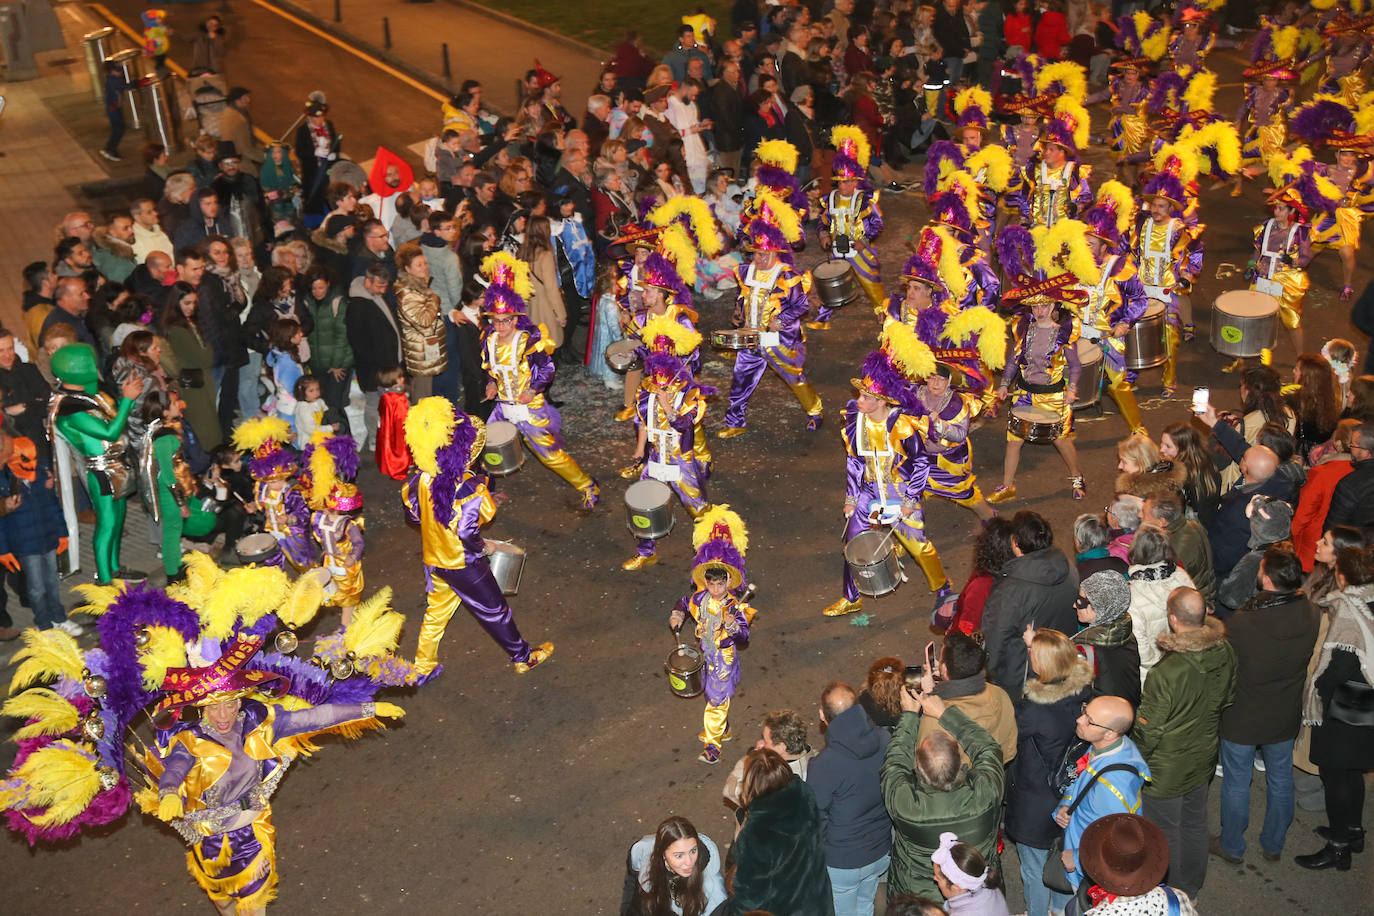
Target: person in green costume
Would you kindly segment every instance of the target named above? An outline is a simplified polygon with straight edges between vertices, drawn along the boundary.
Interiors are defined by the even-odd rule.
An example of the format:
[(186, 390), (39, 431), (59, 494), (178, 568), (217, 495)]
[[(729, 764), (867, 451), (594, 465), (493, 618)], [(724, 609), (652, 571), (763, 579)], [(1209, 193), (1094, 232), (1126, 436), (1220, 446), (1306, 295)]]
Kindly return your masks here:
[(140, 481), (150, 495), (154, 519), (161, 525), (163, 566), (169, 580), (179, 577), (182, 569), (180, 541), (183, 536), (195, 540), (204, 540), (216, 533), (220, 516), (205, 509), (205, 501), (197, 497), (197, 483), (183, 455), (182, 428), (184, 404), (177, 395), (154, 392), (144, 405), (144, 420), (147, 431), (140, 457)]
[(51, 369), (60, 384), (49, 405), (49, 425), (82, 457), (86, 472), (87, 487), (96, 515), (94, 550), (97, 584), (108, 584), (116, 578), (135, 579), (146, 577), (142, 572), (120, 569), (119, 554), (128, 497), (137, 489), (133, 474), (125, 458), (127, 443), (124, 432), (135, 399), (141, 392), (141, 383), (132, 377), (124, 382), (118, 407), (98, 391), (97, 359), (94, 350), (87, 344), (69, 344), (58, 349), (51, 357)]

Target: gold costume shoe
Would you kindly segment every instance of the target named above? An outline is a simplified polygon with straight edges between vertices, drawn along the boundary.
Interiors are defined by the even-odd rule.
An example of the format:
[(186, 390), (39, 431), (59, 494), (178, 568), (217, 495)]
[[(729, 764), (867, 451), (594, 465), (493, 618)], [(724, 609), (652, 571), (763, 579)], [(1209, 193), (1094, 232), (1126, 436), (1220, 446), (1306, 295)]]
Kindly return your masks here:
[(554, 652), (555, 647), (553, 642), (546, 642), (531, 651), (527, 661), (514, 663), (515, 673), (524, 674), (550, 658)]
[(843, 616), (852, 613), (856, 612), (862, 609), (862, 598), (852, 601), (846, 599), (842, 599), (825, 608), (822, 612), (824, 616), (831, 617)]
[(1220, 370), (1225, 373), (1234, 373), (1244, 369), (1244, 360), (1238, 358), (1231, 363), (1224, 367)]
[(827, 330), (831, 327), (830, 322), (814, 321), (805, 323), (805, 327), (808, 329), (818, 331)]
[(636, 571), (655, 564), (659, 561), (655, 553), (654, 555), (645, 556), (637, 555), (622, 563), (622, 569), (628, 571)]
[(1011, 500), (1016, 497), (1016, 490), (1014, 486), (999, 485), (990, 493), (986, 497), (986, 501), (991, 504), (996, 504)]
[(632, 404), (631, 406), (627, 406), (615, 414), (615, 420), (618, 422), (623, 422), (631, 420), (635, 416), (636, 410)]
[(731, 439), (743, 435), (746, 431), (746, 427), (725, 427), (717, 431), (717, 437), (721, 439)]
[(623, 468), (619, 472), (619, 476), (624, 479), (629, 480), (639, 479), (643, 467), (642, 463), (637, 462)]

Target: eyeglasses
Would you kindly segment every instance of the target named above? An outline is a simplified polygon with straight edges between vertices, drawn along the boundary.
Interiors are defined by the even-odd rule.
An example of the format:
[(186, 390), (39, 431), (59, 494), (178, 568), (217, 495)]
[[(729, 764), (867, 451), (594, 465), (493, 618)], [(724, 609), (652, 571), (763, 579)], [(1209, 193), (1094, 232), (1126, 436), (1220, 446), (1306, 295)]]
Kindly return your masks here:
[(1092, 720), (1087, 713), (1088, 703), (1083, 703), (1081, 706), (1081, 716), (1088, 724), (1102, 729), (1106, 731), (1114, 731), (1115, 729)]

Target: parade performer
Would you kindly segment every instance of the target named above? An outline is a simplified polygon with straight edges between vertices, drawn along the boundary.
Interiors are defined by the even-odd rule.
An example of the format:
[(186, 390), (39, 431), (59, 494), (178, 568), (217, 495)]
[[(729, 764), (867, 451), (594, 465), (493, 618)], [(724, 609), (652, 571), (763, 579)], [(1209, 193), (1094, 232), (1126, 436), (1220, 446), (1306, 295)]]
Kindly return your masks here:
[(1241, 196), (1243, 179), (1253, 178), (1263, 173), (1268, 162), (1275, 156), (1283, 154), (1287, 136), (1287, 126), (1293, 103), (1293, 92), (1283, 84), (1295, 82), (1297, 75), (1290, 66), (1292, 56), (1296, 51), (1298, 31), (1294, 26), (1275, 31), (1270, 47), (1271, 53), (1283, 55), (1274, 60), (1256, 59), (1243, 74), (1247, 80), (1243, 101), (1234, 119), (1236, 127), (1241, 133), (1241, 169), (1231, 196)]
[(733, 323), (738, 327), (758, 328), (760, 332), (758, 347), (739, 351), (736, 358), (724, 427), (716, 434), (723, 439), (745, 434), (747, 406), (766, 369), (771, 368), (791, 389), (808, 416), (807, 430), (818, 430), (823, 422), (823, 403), (805, 376), (806, 341), (802, 321), (809, 306), (810, 276), (781, 261), (781, 256), (801, 234), (800, 219), (790, 206), (762, 189), (755, 198), (756, 214), (750, 223), (748, 248), (755, 254), (751, 263), (738, 269), (739, 298)]
[(984, 498), (972, 469), (972, 456), (969, 435), (971, 424), (983, 410), (983, 404), (976, 398), (953, 388), (961, 373), (949, 363), (937, 361), (933, 372), (916, 385), (911, 411), (925, 451), (930, 459), (925, 493), (943, 497), (972, 510), (984, 522), (996, 514)]
[[(121, 819), (132, 804), (168, 822), (187, 844), (187, 870), (222, 914), (263, 914), (279, 883), (271, 800), (293, 761), (319, 750), (313, 739), (327, 733), (352, 738), (405, 714), (400, 707), (374, 699), (380, 687), (402, 683), (396, 668), (380, 674), (392, 656), (404, 617), (389, 607), (389, 589), (368, 602), (345, 637), (349, 663), (327, 670), (290, 655), (298, 643), (293, 632), (316, 614), (323, 594), (319, 579), (305, 576), (293, 585), (279, 568), (252, 567), (221, 571), (206, 555), (188, 553), (188, 577), (165, 593), (143, 586), (81, 586), (89, 603), (79, 610), (99, 616), (99, 644), (84, 651), (62, 630), (27, 630), (4, 713), (24, 719), (15, 763), (0, 785), (0, 805), (10, 826), (34, 844), (63, 842)], [(133, 726), (147, 714), (154, 726), (154, 741), (147, 745)], [(276, 629), (275, 652), (265, 650), (266, 638)], [(201, 710), (199, 718), (184, 715), (192, 707)]]
[[(851, 125), (839, 125), (831, 131), (831, 140), (836, 150), (832, 166), (835, 188), (824, 199), (819, 218), (819, 235), (821, 243), (835, 259), (847, 260), (852, 266), (856, 279), (876, 310), (881, 309), (885, 300), (876, 243), (883, 228), (883, 219), (879, 204), (879, 193), (868, 186), (867, 175), (871, 152), (868, 141), (862, 130)], [(807, 324), (808, 329), (827, 330), (835, 308), (822, 302), (818, 309), (816, 320)]]
[[(759, 143), (754, 154), (754, 196), (746, 199), (741, 212), (736, 239), (740, 246), (746, 246), (749, 238), (749, 224), (758, 212), (757, 192), (766, 191), (776, 198), (790, 205), (797, 214), (800, 223), (804, 224), (809, 218), (809, 202), (796, 177), (799, 155), (795, 146), (784, 140), (766, 140)], [(790, 264), (792, 247), (784, 255), (784, 261)], [(803, 240), (799, 237), (794, 244), (801, 245)]]
[[(966, 273), (967, 293), (958, 300), (961, 308), (984, 305), (995, 309), (1000, 297), (1001, 280), (991, 262), (991, 239), (996, 215), (984, 209), (983, 189), (1008, 186), (1005, 180), (1010, 173), (1010, 160), (991, 156), (985, 161), (997, 164), (979, 169), (984, 177), (980, 180), (964, 170), (955, 170), (937, 183), (938, 192), (929, 199), (933, 219), (921, 229), (919, 246), (927, 245), (931, 234), (942, 236), (958, 255), (958, 261)], [(982, 153), (967, 161), (976, 165)], [(1005, 156), (999, 147), (988, 147), (989, 151), (995, 150)], [(951, 288), (962, 284), (950, 279)]]
[[(640, 357), (648, 355), (650, 341), (644, 337), (644, 327), (656, 318), (665, 318), (680, 325), (687, 332), (695, 333), (699, 314), (691, 308), (692, 294), (681, 278), (673, 261), (654, 251), (637, 267), (637, 282), (640, 294), (640, 308), (632, 317), (628, 331), (640, 339)], [(694, 375), (700, 372), (702, 358), (699, 347), (683, 355)]]
[[(1074, 274), (1062, 273), (1052, 277), (1005, 293), (1003, 300), (1017, 302), (1023, 310), (1013, 329), (1016, 345), (1014, 358), (1008, 361), (997, 395), (999, 402), (1006, 401), (1012, 392), (1017, 393), (1012, 407), (1036, 407), (1057, 415), (1064, 434), (1072, 427), (1072, 392), (1076, 387), (1080, 368), (1076, 348), (1080, 325), (1073, 312), (1080, 300), (1072, 288)], [(1003, 481), (986, 497), (989, 503), (1002, 503), (1017, 496), (1014, 481), (1023, 440), (1013, 429), (1008, 428)], [(1073, 499), (1084, 499), (1086, 487), (1072, 439), (1061, 433), (1053, 443), (1068, 468)], [(1082, 240), (1081, 224), (1069, 224)]]
[(299, 459), (288, 443), (294, 441), (294, 434), (286, 421), (276, 416), (260, 416), (242, 421), (233, 432), (233, 444), (236, 449), (253, 453), (248, 468), (255, 483), (256, 501), (262, 509), (265, 530), (276, 539), (281, 554), (268, 562), (273, 566), (282, 566), (288, 562), (298, 572), (317, 565), (318, 555), (310, 531), (310, 514), (297, 476), (300, 469)]
[(594, 508), (600, 495), (598, 485), (566, 451), (561, 433), (562, 416), (544, 395), (553, 378), (552, 343), (545, 330), (530, 323), (525, 303), (532, 290), (528, 265), (503, 252), (495, 252), (482, 261), (481, 272), (490, 282), (483, 299), (483, 313), (491, 323), (482, 336), (483, 367), (489, 376), (485, 400), (497, 400), (489, 421), (509, 421), (517, 427), (526, 445), (541, 462), (581, 492), (583, 509)]
[(421, 675), (436, 671), (438, 646), (460, 602), (494, 641), (507, 653), (517, 673), (524, 674), (553, 655), (555, 645), (548, 641), (533, 649), (522, 636), (491, 568), (480, 529), (495, 516), (496, 507), (483, 477), (470, 471), (485, 442), (485, 429), (481, 421), (462, 412), (443, 397), (421, 399), (406, 418), (406, 437), (418, 470), (403, 487), (402, 494), (408, 520), (419, 526), (427, 595), (414, 666)]
[(323, 436), (307, 448), (303, 459), (310, 478), (305, 499), (312, 510), (310, 519), (312, 536), (320, 553), (319, 565), (330, 574), (326, 604), (341, 608), (343, 627), (349, 626), (354, 608), (361, 602), (364, 585), (362, 562), (365, 548), (364, 521), (360, 514), (363, 506), (363, 496), (354, 483), (359, 464), (356, 441), (349, 435)]
[(107, 584), (118, 578), (144, 578), (144, 573), (121, 568), (120, 549), (128, 498), (136, 489), (136, 479), (127, 457), (128, 445), (125, 433), (130, 413), (142, 391), (142, 384), (136, 377), (125, 380), (117, 407), (98, 391), (99, 374), (94, 350), (87, 344), (68, 344), (53, 353), (50, 366), (59, 386), (49, 402), (47, 423), (49, 439), (54, 432), (60, 435), (82, 459), (86, 473), (86, 485), (96, 516), (93, 544), (97, 583)]
[[(660, 229), (632, 225), (608, 247), (608, 254), (615, 262), (614, 296), (619, 310), (619, 325), (623, 334), (632, 334), (632, 323), (636, 314), (643, 310), (643, 288), (639, 282), (639, 274), (645, 260), (654, 252)], [(619, 422), (629, 421), (634, 415), (634, 405), (641, 378), (640, 369), (629, 369), (624, 376), (624, 407), (614, 418)]]
[(1079, 211), (1091, 206), (1093, 198), (1089, 182), (1092, 167), (1078, 161), (1079, 152), (1089, 141), (1089, 116), (1081, 106), (1066, 96), (1055, 103), (1054, 114), (1045, 127), (1041, 152), (1021, 173), (1021, 189), (1016, 196), (1019, 212), (1024, 222), (1031, 227), (1051, 227), (1059, 220), (1076, 217)]
[(1326, 65), (1316, 90), (1319, 95), (1338, 96), (1347, 107), (1354, 108), (1360, 105), (1366, 90), (1365, 67), (1371, 52), (1371, 33), (1369, 17), (1336, 16), (1322, 31), (1317, 43), (1322, 50)]
[(693, 591), (679, 601), (668, 619), (675, 634), (691, 619), (700, 649), (705, 657), (704, 695), (706, 702), (702, 731), (699, 736), (704, 747), (697, 760), (713, 765), (720, 761), (722, 743), (732, 737), (728, 719), (731, 702), (741, 678), (739, 650), (748, 646), (755, 609), (736, 595), (744, 581), (744, 552), (747, 547), (747, 530), (735, 514), (733, 519), (702, 517), (701, 523), (711, 522), (707, 538), (697, 547), (692, 570)]
[[(1012, 188), (1013, 160), (1004, 148), (993, 145), (977, 148), (965, 156), (966, 149), (943, 140), (932, 145), (927, 158), (923, 189), (933, 210), (932, 221), (958, 230), (966, 243), (977, 248), (985, 259), (991, 248), (991, 241), (998, 214), (998, 201)], [(943, 212), (938, 200), (948, 200), (955, 196), (968, 209), (968, 214), (954, 214), (955, 223), (947, 222), (948, 213)], [(971, 137), (975, 131), (970, 130), (965, 133)]]
[[(1308, 210), (1297, 185), (1288, 185), (1276, 189), (1267, 196), (1273, 216), (1254, 228), (1254, 252), (1248, 266), (1252, 289), (1271, 295), (1278, 301), (1280, 322), (1291, 332), (1295, 358), (1306, 352), (1301, 324), (1302, 309), (1309, 283), (1306, 268), (1312, 256)], [(1238, 359), (1229, 371), (1241, 371), (1244, 361)]]
[(1000, 144), (1009, 152), (1013, 165), (1007, 191), (1003, 194), (992, 232), (994, 237), (1011, 218), (1020, 219), (1020, 201), (1024, 193), (1024, 176), (1038, 154), (1044, 118), (1050, 106), (1046, 100), (1019, 93), (1003, 98), (997, 110), (1000, 114), (1015, 116), (1020, 120), (1003, 124), (1000, 129)]
[(1196, 167), (1189, 152), (1167, 146), (1160, 154), (1166, 164), (1145, 185), (1143, 196), (1148, 206), (1148, 213), (1137, 222), (1133, 238), (1132, 251), (1146, 295), (1149, 299), (1163, 302), (1166, 306), (1164, 340), (1166, 359), (1163, 365), (1163, 397), (1172, 397), (1176, 388), (1176, 353), (1184, 324), (1191, 325), (1180, 317), (1185, 313), (1191, 318), (1191, 291), (1193, 281), (1200, 272), (1202, 261), (1201, 225), (1190, 227), (1179, 215), (1185, 206), (1184, 182), (1194, 177)]
[[(1312, 215), (1311, 237), (1315, 252), (1330, 247), (1337, 247), (1343, 267), (1343, 286), (1340, 297), (1343, 302), (1352, 298), (1356, 251), (1360, 248), (1360, 222), (1374, 211), (1374, 105), (1371, 101), (1356, 110), (1332, 98), (1319, 98), (1299, 108), (1290, 122), (1293, 135), (1336, 152), (1333, 164), (1314, 164), (1316, 172), (1334, 187), (1340, 203)], [(1333, 196), (1324, 187), (1322, 197)]]
[[(985, 251), (990, 251), (990, 243), (995, 227), (1000, 202), (1008, 192), (1015, 167), (1012, 155), (1005, 148), (986, 142), (992, 127), (989, 114), (992, 110), (992, 97), (980, 87), (968, 87), (955, 95), (953, 106), (958, 119), (955, 132), (964, 158), (962, 168), (972, 176), (977, 194), (970, 202), (975, 207), (977, 228), (971, 242)], [(929, 170), (925, 181), (930, 184)], [(944, 191), (945, 187), (937, 187), (937, 192)], [(932, 195), (927, 187), (927, 197)]]
[(1132, 434), (1146, 434), (1140, 410), (1125, 368), (1126, 336), (1148, 308), (1148, 299), (1131, 256), (1123, 252), (1123, 242), (1138, 208), (1130, 189), (1118, 182), (1108, 181), (1099, 189), (1098, 202), (1083, 218), (1087, 228), (1087, 246), (1100, 273), (1100, 279), (1094, 283), (1079, 282), (1076, 287), (1085, 298), (1079, 312), (1081, 336), (1097, 344), (1102, 350), (1106, 389)]
[(183, 571), (180, 543), (182, 536), (209, 540), (215, 532), (221, 516), (207, 509), (205, 500), (198, 498), (198, 484), (184, 457), (182, 435), (183, 404), (175, 393), (151, 392), (145, 402), (144, 433), (139, 451), (140, 484), (149, 497), (148, 504), (153, 521), (160, 526), (163, 567), (169, 581), (178, 577)]
[(1216, 34), (1203, 26), (1208, 22), (1211, 7), (1220, 7), (1221, 3), (1206, 4), (1199, 2), (1182, 8), (1176, 17), (1178, 27), (1169, 42), (1169, 55), (1176, 71), (1195, 72), (1205, 68), (1205, 60), (1216, 44)]
[(1118, 174), (1132, 186), (1138, 177), (1139, 166), (1128, 158), (1145, 150), (1151, 135), (1145, 110), (1149, 94), (1148, 78), (1167, 51), (1169, 31), (1161, 22), (1142, 10), (1119, 17), (1117, 24), (1116, 44), (1126, 56), (1113, 62), (1110, 68), (1120, 74), (1111, 80), (1108, 90), (1089, 101), (1109, 96), (1111, 116), (1109, 127), (1112, 152), (1116, 153)]
[(675, 262), (687, 257), (692, 258), (695, 276), (691, 288), (708, 300), (715, 300), (734, 290), (734, 268), (742, 260), (738, 254), (724, 251), (722, 230), (707, 201), (697, 196), (684, 195), (670, 199), (650, 212), (647, 218), (651, 224), (664, 230), (659, 243), (661, 247), (686, 243), (690, 248), (683, 252), (683, 258), (674, 257)]
[[(694, 443), (699, 434), (706, 410), (706, 401), (689, 368), (679, 356), (694, 351), (700, 344), (700, 334), (664, 317), (651, 320), (643, 331), (650, 350), (645, 358), (644, 378), (637, 402), (637, 438), (633, 464), (621, 472), (623, 478), (655, 479), (667, 484), (694, 519), (710, 505), (705, 488), (710, 468), (695, 454)], [(655, 539), (639, 537), (636, 555), (622, 563), (623, 570), (634, 571), (656, 564)]]
[[(898, 324), (884, 330), (881, 350), (871, 351), (862, 364), (861, 378), (850, 379), (858, 395), (844, 409), (842, 436), (846, 450), (846, 489), (843, 511), (847, 521), (843, 538), (845, 544), (862, 532), (881, 525), (890, 525), (893, 537), (919, 565), (938, 606), (953, 591), (934, 545), (926, 535), (921, 499), (927, 485), (930, 460), (923, 447), (914, 416), (914, 394), (908, 377), (929, 377), (935, 370), (934, 354), (912, 333)], [(862, 598), (847, 564), (843, 559), (843, 597), (823, 610), (825, 617), (843, 616), (863, 609)]]

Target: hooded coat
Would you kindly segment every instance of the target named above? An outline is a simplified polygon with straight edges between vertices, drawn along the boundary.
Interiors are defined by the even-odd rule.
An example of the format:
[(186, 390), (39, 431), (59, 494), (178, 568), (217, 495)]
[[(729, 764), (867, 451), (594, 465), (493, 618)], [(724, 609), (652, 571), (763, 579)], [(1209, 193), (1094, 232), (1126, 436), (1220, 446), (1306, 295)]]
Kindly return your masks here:
[(1130, 613), (1140, 657), (1140, 676), (1142, 688), (1148, 671), (1161, 659), (1162, 650), (1155, 639), (1168, 631), (1168, 614), (1166, 604), (1169, 594), (1177, 587), (1194, 587), (1194, 583), (1182, 566), (1167, 561), (1156, 564), (1130, 566), (1131, 600)]
[(1232, 703), (1237, 693), (1237, 655), (1227, 639), (1225, 625), (1213, 618), (1205, 618), (1201, 628), (1180, 632), (1167, 631), (1157, 636), (1157, 645), (1164, 655), (1148, 674), (1131, 736), (1150, 767), (1153, 778), (1143, 792), (1155, 798), (1177, 798), (1208, 782), (1213, 776), (1218, 754), (1220, 722), (1223, 710)]
[(839, 869), (854, 869), (869, 865), (888, 854), (891, 844), (891, 827), (881, 794), (879, 772), (890, 737), (886, 729), (871, 724), (862, 705), (856, 703), (830, 721), (826, 733), (826, 746), (810, 763), (806, 781), (815, 794), (824, 835), (826, 866)]
[(794, 778), (781, 789), (756, 799), (736, 814), (745, 820), (732, 846), (736, 865), (731, 896), (723, 912), (728, 916), (736, 916), (756, 910), (796, 916), (833, 916), (833, 898), (821, 835), (819, 810), (812, 789), (801, 778)]
[(1301, 592), (1260, 592), (1227, 621), (1227, 638), (1235, 651), (1238, 662), (1236, 700), (1222, 715), (1220, 737), (1235, 744), (1262, 745), (1294, 740), (1299, 732), (1302, 695), (1320, 624), (1320, 613)]
[(1076, 737), (1076, 724), (1082, 705), (1092, 697), (1093, 670), (1088, 662), (1080, 657), (1067, 678), (1051, 685), (1035, 679), (1027, 681), (1023, 698), (1016, 703), (1015, 714), (1018, 736), (1018, 752), (1007, 772), (1007, 808), (1005, 818), (1006, 833), (1016, 842), (1046, 850), (1062, 832), (1052, 818), (1060, 796), (1050, 785), (1052, 774), (1056, 774), (1067, 749)]
[(1001, 580), (994, 586), (985, 604), (982, 623), (988, 657), (988, 679), (1003, 688), (1014, 702), (1020, 698), (1028, 670), (1028, 654), (1022, 636), (1027, 625), (1033, 623), (1038, 628), (1051, 628), (1067, 634), (1075, 632), (1078, 626), (1074, 608), (1079, 582), (1076, 570), (1059, 548), (1052, 546), (1013, 558), (1003, 566)]

